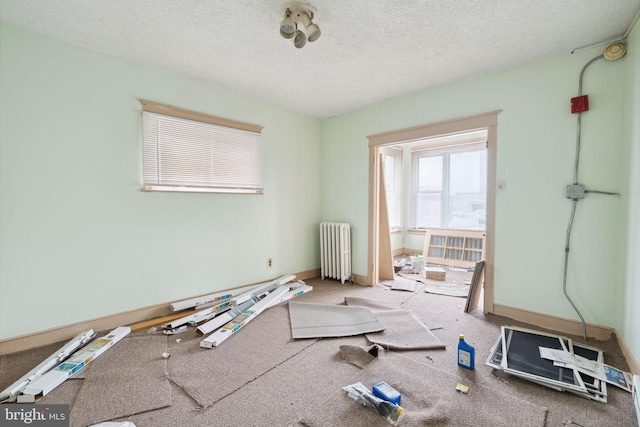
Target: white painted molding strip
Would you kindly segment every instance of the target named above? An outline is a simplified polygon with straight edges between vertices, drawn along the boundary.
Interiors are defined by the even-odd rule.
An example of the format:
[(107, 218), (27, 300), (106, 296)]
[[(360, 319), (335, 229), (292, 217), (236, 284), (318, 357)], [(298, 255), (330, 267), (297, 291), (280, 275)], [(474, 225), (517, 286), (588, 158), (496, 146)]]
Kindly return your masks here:
[(204, 312), (199, 314), (188, 322), (189, 326), (197, 327), (199, 325), (210, 320), (219, 315), (233, 308), (233, 306), (230, 302), (225, 304), (225, 306), (221, 307), (217, 310), (212, 312), (206, 313)]
[(33, 403), (43, 397), (78, 371), (82, 369), (92, 361), (118, 342), (131, 332), (130, 327), (120, 326), (112, 331), (104, 337), (98, 338), (85, 347), (77, 351), (67, 360), (38, 378), (22, 390), (22, 394), (17, 396), (17, 403)]
[(239, 305), (251, 299), (257, 298), (261, 298), (273, 290), (295, 279), (296, 275), (286, 275), (272, 281), (263, 283), (258, 285), (251, 291), (246, 292), (232, 299), (232, 305)]
[(200, 346), (204, 348), (211, 348), (220, 344), (247, 324), (261, 313), (268, 308), (312, 290), (313, 288), (300, 281), (299, 281), (291, 286), (283, 285), (274, 290), (261, 300), (250, 307), (250, 309), (244, 311), (208, 337), (201, 341)]
[(15, 402), (16, 396), (20, 394), (25, 387), (43, 375), (58, 364), (65, 360), (75, 351), (86, 343), (96, 335), (92, 328), (81, 333), (72, 339), (46, 359), (35, 367), (30, 371), (0, 393), (0, 402)]
[(271, 306), (274, 301), (278, 301), (285, 294), (291, 290), (286, 286), (281, 286), (272, 291), (264, 298), (239, 315), (205, 339), (200, 342), (200, 347), (207, 348), (211, 348), (219, 345), (232, 335), (238, 331), (265, 310)]
[(232, 298), (239, 295), (247, 293), (253, 290), (263, 289), (270, 286), (274, 288), (296, 278), (294, 274), (289, 276), (283, 276), (277, 279), (271, 281), (229, 290), (198, 297), (192, 298), (174, 303), (170, 305), (171, 311), (178, 311), (190, 308), (196, 308), (196, 309), (209, 307), (219, 301)]
[(286, 293), (277, 301), (272, 304), (272, 306), (291, 299), (298, 296), (313, 290), (313, 287), (305, 284), (303, 281), (299, 281), (288, 289), (291, 289)]
[[(263, 295), (257, 295), (257, 296), (234, 307), (227, 312), (199, 326), (197, 330), (197, 333), (204, 336), (209, 334), (226, 324), (258, 302)], [(313, 289), (311, 286), (307, 286), (304, 282), (299, 281), (290, 286), (288, 292), (284, 295), (282, 299), (276, 302), (276, 304), (307, 292)]]
[(234, 296), (241, 294), (254, 288), (260, 285), (251, 285), (243, 287), (215, 293), (199, 297), (192, 298), (170, 304), (171, 311), (179, 311), (191, 308), (206, 308), (206, 304), (214, 304), (218, 301), (231, 298)]
[(237, 296), (230, 301), (232, 307), (229, 311), (218, 316), (201, 325), (197, 329), (197, 333), (201, 335), (206, 335), (214, 331), (230, 321), (257, 302), (274, 289), (294, 279), (296, 275), (289, 275), (278, 278), (272, 281), (263, 283), (252, 289)]
[(203, 309), (194, 313), (185, 316), (167, 323), (162, 324), (161, 327), (165, 329), (174, 329), (182, 325), (193, 322), (195, 323), (199, 323), (205, 320), (207, 316), (213, 316), (231, 308), (232, 304), (230, 299), (228, 299), (223, 302), (215, 305), (211, 307)]
[(201, 335), (207, 335), (231, 321), (236, 317), (249, 308), (255, 304), (258, 300), (250, 299), (252, 300), (245, 301), (239, 305), (235, 306), (228, 311), (218, 316), (199, 326), (198, 327), (196, 332)]

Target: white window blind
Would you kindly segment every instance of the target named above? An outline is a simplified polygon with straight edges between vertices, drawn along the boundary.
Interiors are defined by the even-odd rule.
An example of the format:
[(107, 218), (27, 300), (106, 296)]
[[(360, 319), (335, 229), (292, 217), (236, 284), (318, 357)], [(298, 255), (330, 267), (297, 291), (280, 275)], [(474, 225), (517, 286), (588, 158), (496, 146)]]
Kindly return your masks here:
[(151, 112), (143, 110), (143, 191), (221, 192), (226, 193), (244, 193), (263, 194), (262, 174), (263, 148), (262, 136), (260, 133)]

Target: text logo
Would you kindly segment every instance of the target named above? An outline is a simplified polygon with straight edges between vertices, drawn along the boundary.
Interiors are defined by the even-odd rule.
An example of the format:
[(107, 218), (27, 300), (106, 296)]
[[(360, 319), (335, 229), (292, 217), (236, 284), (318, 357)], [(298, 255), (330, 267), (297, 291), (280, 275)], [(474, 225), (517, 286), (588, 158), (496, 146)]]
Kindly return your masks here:
[(32, 404), (5, 404), (0, 407), (0, 427), (32, 426), (33, 427), (69, 427), (69, 404), (54, 404), (50, 405)]

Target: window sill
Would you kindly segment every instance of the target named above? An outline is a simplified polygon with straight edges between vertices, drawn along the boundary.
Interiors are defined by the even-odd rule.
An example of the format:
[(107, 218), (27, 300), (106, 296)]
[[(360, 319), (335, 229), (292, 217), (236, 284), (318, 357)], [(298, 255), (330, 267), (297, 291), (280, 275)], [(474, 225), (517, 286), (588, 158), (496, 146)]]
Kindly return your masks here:
[(414, 234), (425, 235), (427, 229), (423, 228), (416, 228), (412, 229), (409, 229), (407, 230), (409, 234)]
[(190, 187), (184, 186), (167, 186), (149, 185), (145, 185), (140, 189), (144, 192), (172, 192), (195, 193), (212, 193), (235, 194), (256, 194), (260, 195), (264, 194), (262, 189), (243, 189), (231, 188), (227, 189), (223, 188)]

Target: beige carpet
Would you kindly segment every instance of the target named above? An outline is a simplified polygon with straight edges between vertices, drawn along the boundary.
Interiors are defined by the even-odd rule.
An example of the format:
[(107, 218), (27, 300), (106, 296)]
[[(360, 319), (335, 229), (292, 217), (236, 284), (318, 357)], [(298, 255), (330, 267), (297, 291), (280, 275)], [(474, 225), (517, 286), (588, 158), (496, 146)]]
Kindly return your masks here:
[[(383, 379), (400, 390), (410, 415), (399, 426), (429, 421), (441, 417), (436, 405), (444, 405), (454, 417), (440, 422), (465, 426), (498, 425), (529, 426), (538, 421), (540, 411), (530, 411), (532, 420), (526, 419), (528, 409), (546, 407), (546, 426), (637, 426), (635, 411), (630, 393), (610, 386), (607, 404), (587, 400), (569, 393), (561, 393), (516, 377), (497, 374), (483, 364), (503, 325), (533, 327), (494, 315), (484, 315), (479, 308), (468, 314), (463, 312), (464, 300), (419, 291), (415, 293), (392, 291), (387, 286), (362, 287), (319, 278), (307, 281), (315, 290), (297, 297), (295, 301), (339, 305), (344, 303), (346, 297), (359, 297), (374, 300), (384, 309), (405, 309), (417, 314), (447, 348), (443, 350), (384, 351), (382, 356), (395, 355), (403, 359), (393, 365), (405, 373), (372, 372), (373, 368), (362, 369), (341, 356), (344, 345), (367, 348), (372, 347), (365, 336), (300, 340), (292, 340), (287, 305), (269, 309), (217, 348), (208, 350), (199, 348), (200, 337), (195, 336), (192, 326), (185, 333), (168, 337), (156, 335), (167, 340), (172, 355), (167, 362), (167, 370), (174, 373), (186, 387), (182, 389), (170, 381), (172, 405), (120, 418), (119, 421), (133, 421), (137, 427), (296, 426), (302, 417), (324, 426), (368, 427), (380, 421), (376, 413), (362, 415), (371, 409), (361, 407), (346, 395), (342, 387), (362, 380), (369, 386)], [(65, 343), (57, 343), (50, 346), (0, 357), (0, 389), (5, 388)], [(73, 407), (85, 390), (81, 390), (85, 380), (68, 380), (43, 399), (42, 404), (65, 403)], [(473, 372), (461, 369), (456, 365), (456, 346), (461, 332), (476, 349), (476, 368)], [(586, 343), (603, 349), (606, 363), (624, 370), (628, 367), (616, 339)], [(112, 389), (125, 394), (132, 381), (145, 385), (146, 365), (128, 379), (113, 381)], [(458, 420), (457, 405), (467, 411), (469, 402), (478, 416), (470, 421)], [(153, 381), (131, 399), (153, 397)], [(453, 389), (459, 380), (470, 387), (469, 394), (463, 395)], [(204, 410), (185, 389), (194, 394), (199, 393), (203, 403), (216, 402)], [(506, 421), (487, 421), (483, 413), (494, 411)], [(345, 415), (346, 411), (362, 414), (352, 419)], [(448, 406), (438, 400), (451, 399), (455, 405)], [(137, 364), (133, 359), (120, 360), (121, 364)], [(118, 345), (100, 357), (119, 351)], [(316, 408), (323, 408), (324, 414), (315, 414)], [(570, 336), (574, 341), (583, 343), (580, 337)], [(370, 423), (366, 416), (372, 416), (376, 420)], [(423, 421), (411, 421), (417, 415)], [(340, 405), (331, 406), (332, 398)], [(521, 404), (524, 400), (538, 405)]]
[(78, 380), (82, 385), (70, 414), (71, 427), (84, 426), (171, 406), (171, 390), (166, 371), (167, 360), (161, 356), (167, 349), (167, 339), (165, 335), (153, 335), (145, 333), (136, 333), (129, 335), (88, 365), (89, 368), (85, 371), (83, 380)]
[(201, 408), (205, 409), (298, 353), (313, 344), (316, 340), (292, 340), (290, 327), (288, 309), (286, 303), (267, 309), (254, 320), (243, 327), (241, 332), (233, 335), (219, 346), (211, 349), (204, 349), (199, 346), (202, 337), (195, 334), (191, 328), (187, 333), (172, 336), (169, 340), (169, 350), (171, 356), (168, 362), (168, 370), (170, 379), (187, 393)]
[[(470, 386), (467, 395), (456, 390), (456, 383), (466, 381), (459, 377), (404, 357), (400, 353), (386, 352), (373, 359), (366, 350), (346, 352), (341, 348), (341, 354), (347, 354), (352, 364), (365, 366), (357, 376), (345, 380), (345, 385), (361, 382), (368, 388), (381, 381), (385, 381), (402, 394), (401, 405), (405, 411), (399, 426), (475, 426), (511, 427), (516, 426), (545, 427), (547, 409), (538, 405), (524, 401), (480, 384), (466, 384)], [(348, 397), (346, 392), (337, 388), (324, 402), (312, 408), (300, 418), (301, 423), (310, 427), (334, 425), (339, 424), (327, 424), (327, 414), (331, 414), (331, 420), (340, 420), (340, 425), (347, 426), (353, 425), (386, 426), (391, 425), (371, 407), (365, 407)]]

